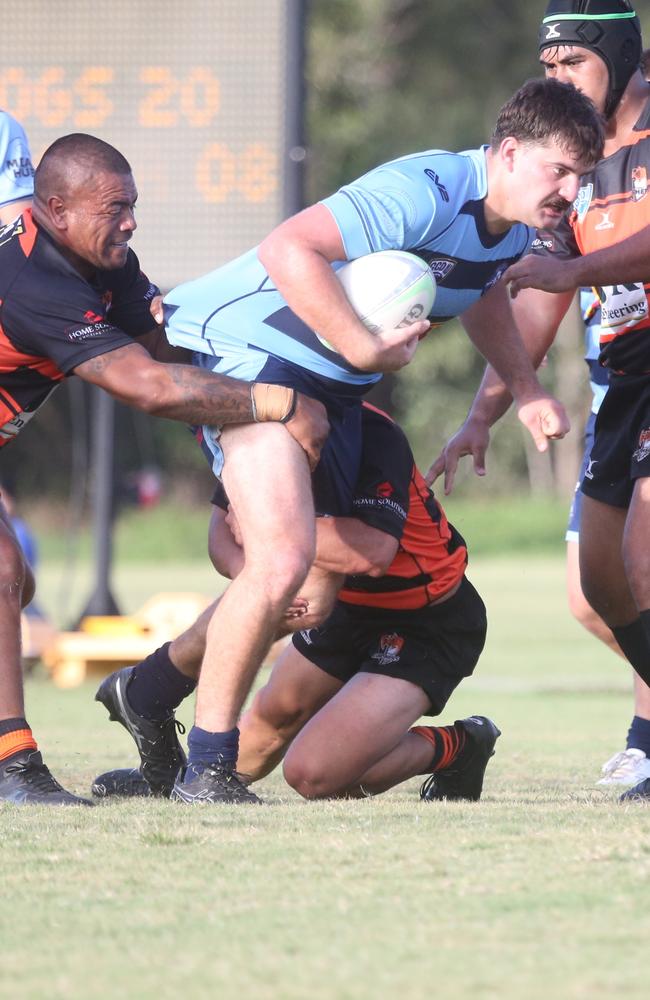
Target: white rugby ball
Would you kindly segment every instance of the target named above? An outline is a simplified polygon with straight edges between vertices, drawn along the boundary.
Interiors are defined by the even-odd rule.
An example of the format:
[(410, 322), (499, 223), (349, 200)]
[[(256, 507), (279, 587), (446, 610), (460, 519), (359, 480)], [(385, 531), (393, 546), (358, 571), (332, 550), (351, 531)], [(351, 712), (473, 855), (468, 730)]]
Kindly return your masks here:
[[(428, 317), (435, 302), (436, 290), (435, 278), (425, 261), (408, 251), (386, 250), (365, 255), (346, 263), (335, 272), (355, 313), (372, 333), (399, 328)], [(323, 338), (319, 338), (325, 346), (331, 347)]]

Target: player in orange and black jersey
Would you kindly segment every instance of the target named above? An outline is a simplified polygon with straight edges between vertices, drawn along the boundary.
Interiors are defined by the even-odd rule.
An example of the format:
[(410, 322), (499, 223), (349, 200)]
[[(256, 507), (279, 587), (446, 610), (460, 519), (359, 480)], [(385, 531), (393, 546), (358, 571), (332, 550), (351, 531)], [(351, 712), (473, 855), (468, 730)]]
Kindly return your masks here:
[[(329, 568), (341, 570), (362, 556), (367, 573), (347, 575), (332, 615), (320, 626), (299, 631), (273, 669), (269, 682), (256, 696), (250, 710), (242, 717), (238, 770), (256, 780), (268, 772), (287, 751), (283, 771), (288, 782), (306, 798), (351, 797), (382, 792), (415, 775), (432, 773), (422, 787), (421, 798), (480, 798), (484, 772), (499, 732), (490, 720), (477, 715), (448, 726), (411, 726), (422, 715), (438, 715), (461, 680), (472, 673), (484, 645), (486, 624), (484, 603), (465, 576), (467, 553), (465, 542), (452, 526), (415, 465), (407, 439), (399, 427), (380, 411), (364, 404), (362, 466), (354, 497), (354, 517), (318, 525), (330, 534), (329, 549), (322, 558)], [(394, 556), (387, 567), (386, 539), (392, 539)], [(381, 552), (379, 566), (373, 565), (374, 552)], [(320, 538), (316, 550), (326, 547)]]
[[(115, 398), (147, 412), (192, 424), (246, 423), (261, 419), (286, 420), (288, 431), (316, 458), (328, 429), (322, 406), (290, 390), (268, 387), (278, 405), (269, 408), (267, 390), (174, 362), (190, 360), (171, 350), (156, 319), (157, 288), (142, 274), (129, 242), (136, 228), (134, 212), (137, 192), (130, 166), (120, 151), (91, 135), (75, 134), (59, 138), (43, 155), (35, 174), (33, 207), (0, 231), (0, 445), (12, 441), (60, 381), (73, 374), (110, 392)], [(20, 642), (20, 611), (33, 597), (34, 581), (4, 507), (0, 501), (0, 635), (3, 641), (0, 668), (0, 800), (20, 804), (91, 804), (61, 788), (44, 763), (25, 715)], [(262, 392), (263, 409), (256, 407), (256, 392)]]
[[(587, 601), (612, 631), (626, 657), (646, 684), (650, 684), (650, 243), (650, 87), (641, 68), (642, 45), (639, 20), (628, 0), (550, 0), (539, 33), (540, 60), (547, 76), (575, 84), (607, 118), (604, 157), (581, 181), (579, 194), (567, 216), (553, 234), (540, 233), (533, 253), (510, 267), (503, 278), (510, 283), (514, 316), (535, 361), (539, 363), (553, 341), (561, 320), (579, 287), (596, 287), (602, 305), (600, 363), (610, 371), (609, 388), (596, 420), (594, 445), (582, 484), (583, 500), (579, 544), (581, 586)], [(452, 438), (430, 471), (430, 482), (444, 470), (449, 491), (459, 456), (472, 453), (476, 471), (483, 474), (490, 427), (508, 407), (510, 398), (493, 371), (488, 370), (463, 428)], [(650, 779), (646, 779), (622, 797), (650, 797)]]
[[(269, 680), (241, 719), (238, 771), (254, 782), (274, 769), (291, 743), (284, 768), (288, 781), (308, 799), (376, 793), (418, 774), (433, 774), (423, 786), (422, 798), (480, 798), (485, 769), (500, 732), (488, 718), (477, 716), (442, 727), (409, 727), (423, 715), (438, 715), (461, 680), (472, 673), (485, 643), (486, 621), (484, 603), (465, 576), (467, 549), (417, 470), (405, 433), (382, 412), (364, 403), (362, 464), (350, 518), (322, 517), (317, 520), (316, 578), (311, 574), (294, 605), (291, 628), (302, 628), (277, 661)], [(170, 664), (198, 678), (206, 620), (203, 615), (192, 629), (131, 670), (127, 697), (131, 708), (145, 716), (172, 712), (181, 699), (166, 681)], [(236, 528), (227, 512), (227, 498), (220, 488), (215, 495), (210, 548), (217, 569), (225, 576), (236, 575), (242, 562)], [(98, 776), (92, 788), (96, 795), (148, 793), (138, 771), (118, 770)], [(322, 625), (318, 570), (346, 575), (333, 612)]]

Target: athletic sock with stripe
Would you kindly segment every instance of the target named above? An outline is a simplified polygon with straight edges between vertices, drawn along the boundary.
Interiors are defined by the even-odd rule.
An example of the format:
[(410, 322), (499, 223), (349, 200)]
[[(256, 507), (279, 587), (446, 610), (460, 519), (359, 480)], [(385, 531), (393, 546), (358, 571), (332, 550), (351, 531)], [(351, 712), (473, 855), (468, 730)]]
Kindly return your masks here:
[(4, 762), (10, 758), (26, 751), (37, 751), (37, 745), (26, 719), (21, 717), (8, 719), (0, 721), (0, 762)]
[(410, 732), (420, 736), (427, 740), (433, 746), (434, 754), (431, 763), (420, 773), (424, 774), (445, 769), (457, 760), (465, 747), (467, 736), (464, 728), (457, 723), (452, 726), (437, 727), (433, 726), (418, 726), (410, 728)]

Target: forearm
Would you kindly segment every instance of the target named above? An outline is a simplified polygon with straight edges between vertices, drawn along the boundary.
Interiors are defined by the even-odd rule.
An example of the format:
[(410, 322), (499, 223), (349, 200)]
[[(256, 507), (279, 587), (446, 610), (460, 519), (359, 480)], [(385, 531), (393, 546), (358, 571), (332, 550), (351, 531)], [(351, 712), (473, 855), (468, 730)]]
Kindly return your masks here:
[(648, 282), (650, 278), (650, 225), (637, 233), (609, 247), (578, 257), (566, 262), (568, 279), (575, 287), (612, 285), (622, 283)]
[(384, 573), (392, 561), (398, 548), (398, 541), (391, 535), (365, 524), (357, 518), (337, 518), (317, 518), (315, 566), (328, 571), (342, 574), (380, 576)]
[(312, 329), (357, 368), (364, 370), (373, 370), (376, 361), (373, 337), (354, 313), (340, 284), (336, 279), (330, 263), (323, 254), (298, 240), (277, 237), (260, 246), (259, 257), (274, 283), (291, 309)]

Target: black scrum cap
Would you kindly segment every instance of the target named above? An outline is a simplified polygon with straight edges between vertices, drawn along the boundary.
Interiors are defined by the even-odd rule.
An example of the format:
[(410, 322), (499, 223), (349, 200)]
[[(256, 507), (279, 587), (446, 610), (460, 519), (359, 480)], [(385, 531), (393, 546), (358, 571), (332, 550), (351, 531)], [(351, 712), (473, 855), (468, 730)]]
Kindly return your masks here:
[(639, 67), (642, 48), (640, 24), (638, 17), (627, 0), (550, 0), (540, 28), (539, 39), (539, 50), (564, 45), (575, 45), (584, 47), (598, 54), (605, 61), (609, 74), (609, 93), (605, 112), (608, 117), (613, 113), (632, 75)]

